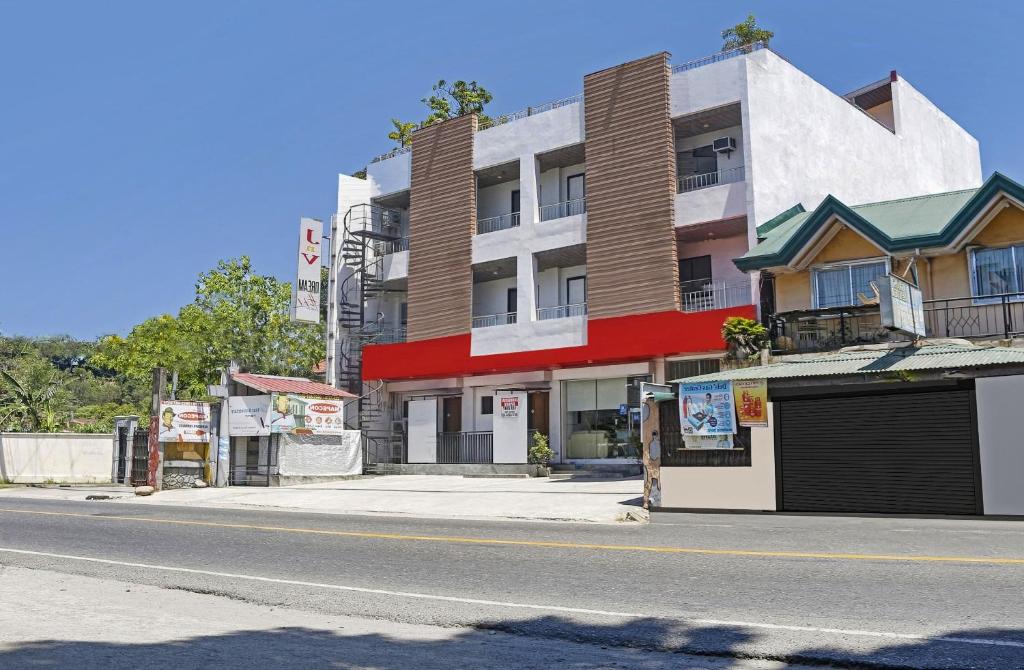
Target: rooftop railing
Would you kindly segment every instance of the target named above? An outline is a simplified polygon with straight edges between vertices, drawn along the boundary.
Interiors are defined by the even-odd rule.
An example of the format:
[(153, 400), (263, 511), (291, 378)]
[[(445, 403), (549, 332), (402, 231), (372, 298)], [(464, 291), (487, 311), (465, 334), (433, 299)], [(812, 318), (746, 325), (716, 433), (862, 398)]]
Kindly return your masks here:
[(724, 281), (716, 282), (701, 280), (681, 282), (681, 304), (683, 312), (701, 312), (753, 304), (750, 280)]
[(694, 69), (733, 58), (754, 52), (755, 51), (768, 48), (767, 42), (756, 42), (749, 45), (745, 45), (732, 50), (721, 52), (672, 66), (672, 72), (676, 73)]
[(524, 118), (546, 112), (573, 104), (580, 103), (583, 101), (583, 94), (581, 93), (576, 95), (535, 106), (525, 108), (510, 114), (504, 114), (493, 117), (489, 117), (486, 122), (479, 125), (478, 130), (483, 130), (495, 127)]
[(375, 163), (392, 158), (407, 153), (411, 152), (411, 146), (397, 148), (391, 151), (377, 156), (372, 159), (369, 163)]
[(578, 199), (566, 201), (540, 207), (540, 221), (547, 221), (570, 216), (582, 214), (586, 212), (586, 198), (580, 198)]
[(537, 320), (547, 320), (587, 315), (587, 303), (581, 303), (537, 308), (536, 312)]
[(518, 211), (498, 216), (478, 219), (477, 226), (477, 234), (484, 234), (520, 226), (520, 214)]
[(472, 328), (481, 328), (502, 325), (509, 325), (517, 323), (517, 312), (508, 312), (504, 313), (491, 315), (475, 316), (472, 319)]
[(678, 177), (678, 192), (681, 193), (703, 189), (722, 184), (741, 182), (745, 180), (745, 170), (743, 165), (738, 167), (730, 168), (702, 174), (683, 176)]

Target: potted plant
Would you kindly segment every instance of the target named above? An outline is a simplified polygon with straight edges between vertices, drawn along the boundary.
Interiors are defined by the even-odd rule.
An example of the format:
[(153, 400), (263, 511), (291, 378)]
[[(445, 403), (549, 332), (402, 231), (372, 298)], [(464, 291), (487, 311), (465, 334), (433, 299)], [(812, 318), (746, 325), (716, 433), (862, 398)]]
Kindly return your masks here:
[(729, 349), (730, 356), (740, 360), (756, 354), (769, 346), (768, 330), (763, 325), (754, 320), (741, 317), (728, 317), (723, 324), (721, 332), (722, 337)]
[(548, 476), (550, 473), (549, 464), (554, 455), (554, 451), (550, 448), (548, 436), (539, 432), (534, 432), (528, 450), (528, 463), (532, 464), (536, 466), (536, 476)]

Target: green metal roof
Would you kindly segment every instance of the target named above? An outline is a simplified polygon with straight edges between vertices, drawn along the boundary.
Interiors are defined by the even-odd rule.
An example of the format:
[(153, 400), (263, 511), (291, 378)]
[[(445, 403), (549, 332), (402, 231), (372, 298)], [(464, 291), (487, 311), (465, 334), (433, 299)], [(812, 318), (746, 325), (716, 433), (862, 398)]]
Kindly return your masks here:
[(999, 193), (1006, 193), (1018, 199), (1024, 199), (1024, 186), (998, 173), (994, 173), (981, 187), (977, 188), (854, 206), (848, 206), (829, 194), (813, 212), (805, 212), (795, 206), (757, 229), (763, 241), (734, 262), (742, 271), (749, 271), (786, 264), (834, 217), (839, 217), (887, 252), (948, 245)]
[(994, 347), (977, 346), (961, 340), (941, 340), (933, 342), (924, 342), (917, 346), (902, 346), (891, 348), (881, 345), (854, 348), (824, 355), (783, 361), (763, 366), (755, 366), (675, 380), (671, 383), (689, 383), (734, 380), (835, 376), (966, 368), (997, 365), (1024, 365), (1024, 348)]

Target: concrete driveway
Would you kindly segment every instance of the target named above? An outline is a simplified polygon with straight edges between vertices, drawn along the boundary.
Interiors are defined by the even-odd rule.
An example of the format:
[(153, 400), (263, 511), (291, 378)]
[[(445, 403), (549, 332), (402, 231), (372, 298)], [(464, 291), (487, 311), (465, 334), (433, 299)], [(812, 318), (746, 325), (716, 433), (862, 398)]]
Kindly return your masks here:
[(198, 507), (249, 509), (258, 508), (340, 514), (380, 515), (436, 518), (487, 519), (605, 523), (624, 522), (627, 511), (641, 511), (642, 477), (602, 480), (586, 479), (554, 480), (543, 478), (504, 479), (403, 475), (378, 477), (272, 488), (242, 487), (170, 490), (145, 497), (135, 496), (130, 489), (115, 487), (85, 487), (52, 489), (26, 488), (0, 489), (0, 499), (11, 496), (17, 497), (80, 500), (89, 495), (108, 495), (116, 501), (136, 503)]

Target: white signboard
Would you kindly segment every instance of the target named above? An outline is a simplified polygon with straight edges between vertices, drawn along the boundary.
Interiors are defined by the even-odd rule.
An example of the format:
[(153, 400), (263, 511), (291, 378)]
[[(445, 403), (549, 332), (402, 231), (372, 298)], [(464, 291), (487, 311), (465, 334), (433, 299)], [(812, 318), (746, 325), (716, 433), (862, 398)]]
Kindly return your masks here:
[(921, 336), (926, 336), (922, 294), (921, 290), (912, 284), (894, 275), (879, 278), (880, 310), (881, 326)]
[(282, 433), (316, 435), (342, 435), (346, 430), (344, 419), (344, 401), (338, 398), (330, 399), (311, 398), (293, 394), (282, 394), (272, 393), (266, 422), (271, 433)]
[(298, 266), (296, 282), (293, 292), (293, 320), (319, 324), (320, 313), (322, 221), (303, 217), (300, 221), (300, 233), (297, 262)]
[(511, 418), (518, 417), (520, 410), (520, 396), (516, 395), (512, 395), (508, 396), (499, 396), (500, 414), (502, 417)]
[(159, 442), (174, 442), (207, 443), (210, 438), (210, 404), (203, 402), (171, 401), (161, 401), (160, 405), (159, 424)]
[(270, 407), (271, 395), (255, 395), (253, 396), (231, 396), (228, 400), (229, 422), (229, 435), (234, 436), (264, 436), (270, 434), (270, 427), (266, 420)]

